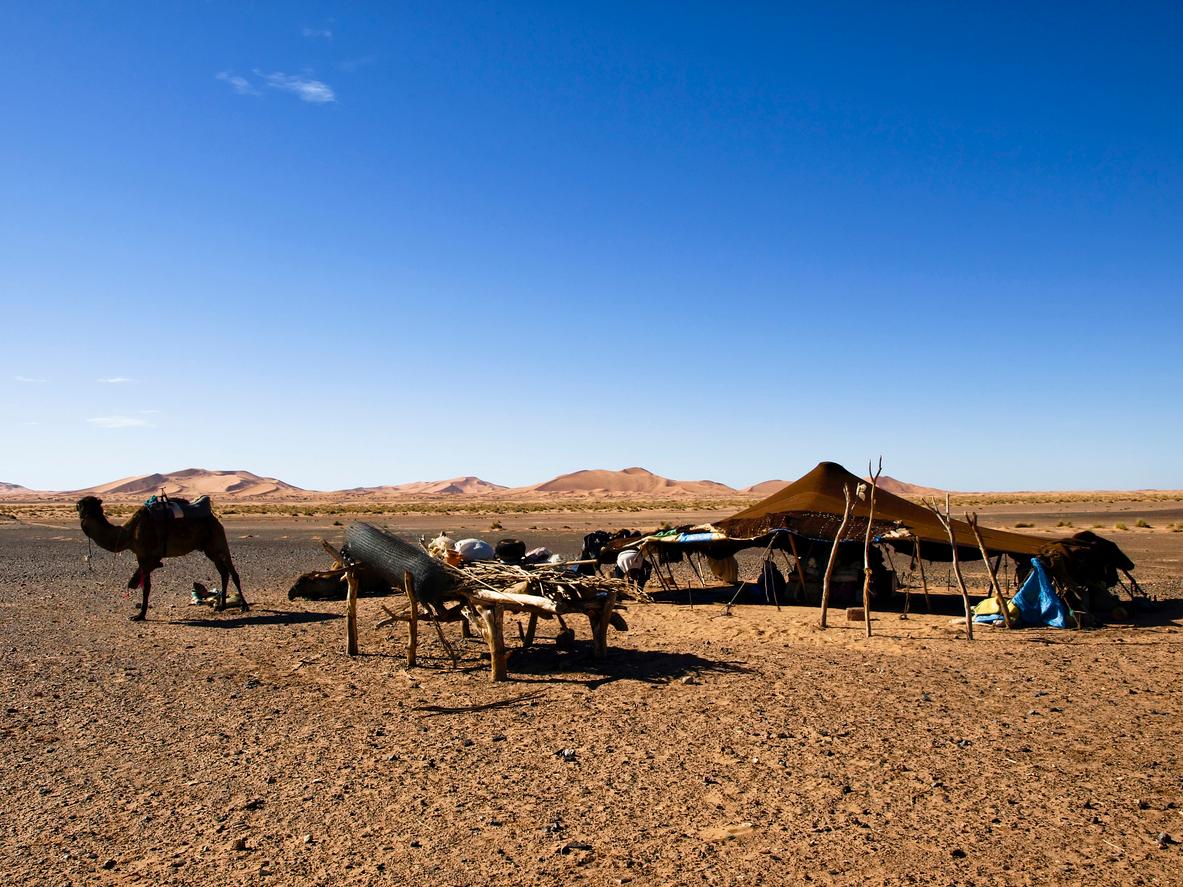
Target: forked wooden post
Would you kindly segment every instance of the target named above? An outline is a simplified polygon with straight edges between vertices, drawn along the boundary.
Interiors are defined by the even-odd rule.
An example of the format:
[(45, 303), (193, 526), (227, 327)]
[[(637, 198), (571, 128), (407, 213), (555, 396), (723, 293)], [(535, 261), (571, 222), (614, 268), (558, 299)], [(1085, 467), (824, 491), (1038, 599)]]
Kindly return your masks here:
[(418, 608), (414, 585), (414, 577), (410, 571), (405, 571), (403, 579), (405, 592), (407, 596), (409, 605), (409, 616), (408, 621), (409, 633), (408, 644), (406, 650), (408, 668), (415, 667), (417, 663), (418, 617)]
[(827, 625), (827, 613), (832, 574), (835, 566), (839, 546), (853, 511), (854, 503), (853, 492), (848, 484), (843, 487), (845, 502), (843, 518), (834, 539), (823, 579), (821, 602), (820, 627), (824, 629)]
[(865, 629), (865, 636), (869, 639), (872, 635), (872, 626), (870, 592), (872, 577), (869, 555), (873, 525), (877, 487), (877, 483), (882, 471), (882, 457), (879, 457), (878, 468), (871, 476), (871, 464), (868, 462), (868, 472), (871, 482), (871, 487), (869, 499), (869, 507), (864, 547), (864, 577), (863, 594)]
[(485, 605), (477, 604), (475, 608), (480, 620), (480, 627), (489, 650), (491, 674), (491, 680), (495, 682), (505, 681), (507, 677), (507, 652), (504, 640), (504, 609), (499, 605)]
[(355, 570), (351, 568), (346, 571), (347, 587), (346, 610), (347, 645), (347, 656), (358, 656), (357, 611), (358, 581)]
[(599, 659), (607, 656), (607, 635), (616, 600), (616, 594), (614, 590), (609, 592), (603, 603), (602, 607), (597, 613), (589, 614), (593, 632), (593, 657)]
[(528, 648), (533, 645), (536, 633), (538, 618), (538, 613), (531, 612), (528, 619), (527, 628), (523, 630), (520, 622), (515, 622), (523, 648)]
[(964, 605), (967, 641), (973, 641), (973, 630), (972, 613), (968, 595), (963, 576), (961, 572), (955, 532), (950, 514), (950, 496), (946, 493), (944, 513), (942, 513), (934, 501), (923, 500), (925, 505), (934, 514), (945, 529), (950, 541), (953, 572), (957, 580)]
[(997, 578), (995, 568), (991, 563), (981, 534), (978, 525), (978, 517), (976, 513), (971, 514), (966, 512), (966, 520), (973, 532), (989, 576), (991, 588), (995, 596), (1006, 627), (1009, 629), (1013, 627), (1007, 606), (1007, 602)]

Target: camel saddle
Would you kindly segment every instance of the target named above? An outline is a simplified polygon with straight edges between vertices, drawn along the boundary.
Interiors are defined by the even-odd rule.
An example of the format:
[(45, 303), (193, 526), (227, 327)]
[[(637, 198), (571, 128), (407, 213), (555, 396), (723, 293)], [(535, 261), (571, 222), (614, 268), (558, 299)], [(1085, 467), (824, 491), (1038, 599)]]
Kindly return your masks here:
[(199, 519), (208, 518), (213, 515), (211, 502), (208, 496), (201, 496), (191, 502), (185, 499), (154, 495), (143, 503), (153, 518), (159, 520), (184, 519)]

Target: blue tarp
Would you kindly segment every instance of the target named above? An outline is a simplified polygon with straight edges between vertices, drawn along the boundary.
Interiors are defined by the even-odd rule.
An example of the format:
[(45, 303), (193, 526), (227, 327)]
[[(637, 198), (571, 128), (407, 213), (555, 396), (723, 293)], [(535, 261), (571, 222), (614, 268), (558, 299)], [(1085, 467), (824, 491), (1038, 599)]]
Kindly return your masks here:
[(1013, 599), (1013, 603), (1018, 607), (1024, 625), (1058, 628), (1067, 628), (1074, 625), (1070, 611), (1059, 598), (1039, 558), (1031, 558), (1032, 570)]

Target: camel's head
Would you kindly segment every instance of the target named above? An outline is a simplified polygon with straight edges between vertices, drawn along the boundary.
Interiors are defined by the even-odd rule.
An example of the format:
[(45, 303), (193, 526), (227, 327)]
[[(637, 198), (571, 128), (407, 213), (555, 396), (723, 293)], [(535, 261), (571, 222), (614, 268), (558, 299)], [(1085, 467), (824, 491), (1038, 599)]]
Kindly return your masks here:
[(100, 516), (103, 514), (102, 507), (102, 500), (94, 496), (86, 496), (77, 502), (76, 507), (78, 513), (81, 519)]

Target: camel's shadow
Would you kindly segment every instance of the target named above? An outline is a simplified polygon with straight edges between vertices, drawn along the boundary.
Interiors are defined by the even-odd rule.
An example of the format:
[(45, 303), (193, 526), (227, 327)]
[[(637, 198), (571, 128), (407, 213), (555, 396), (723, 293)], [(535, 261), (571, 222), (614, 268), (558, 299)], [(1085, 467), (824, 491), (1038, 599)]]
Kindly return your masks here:
[(341, 613), (270, 610), (253, 610), (234, 616), (171, 620), (170, 624), (181, 626), (232, 629), (255, 626), (294, 625), (321, 622), (344, 618)]

